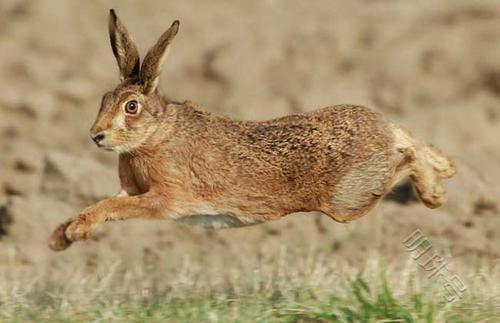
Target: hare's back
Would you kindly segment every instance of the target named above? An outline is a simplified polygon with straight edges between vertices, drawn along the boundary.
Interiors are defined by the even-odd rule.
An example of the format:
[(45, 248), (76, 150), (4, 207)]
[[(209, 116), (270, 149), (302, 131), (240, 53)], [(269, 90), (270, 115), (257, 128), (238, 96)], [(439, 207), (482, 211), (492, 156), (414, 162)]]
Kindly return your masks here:
[(262, 123), (258, 123), (250, 132), (250, 136), (265, 147), (273, 151), (273, 155), (279, 150), (285, 155), (296, 157), (312, 154), (318, 157), (324, 156), (338, 167), (345, 162), (360, 162), (377, 154), (387, 154), (393, 146), (393, 136), (389, 122), (380, 114), (363, 106), (349, 105), (337, 105), (306, 113), (292, 115)]
[(393, 137), (388, 123), (383, 116), (365, 107), (348, 105), (337, 105), (306, 113), (288, 116), (264, 122), (247, 124), (244, 139), (254, 147), (259, 159), (278, 167), (293, 191), (313, 185), (321, 189), (337, 185), (348, 172), (355, 172), (354, 176), (365, 177), (364, 173), (359, 173), (369, 168), (372, 177), (379, 181), (384, 180), (386, 170), (390, 167), (393, 156)]
[(245, 123), (245, 127), (240, 136), (244, 142), (254, 148), (260, 159), (266, 160), (272, 164), (283, 167), (297, 174), (317, 169), (323, 171), (329, 169), (341, 170), (357, 163), (361, 163), (374, 158), (381, 160), (388, 158), (393, 145), (393, 137), (388, 121), (380, 114), (363, 106), (345, 105), (337, 105), (306, 113), (291, 115), (263, 122), (257, 122)]

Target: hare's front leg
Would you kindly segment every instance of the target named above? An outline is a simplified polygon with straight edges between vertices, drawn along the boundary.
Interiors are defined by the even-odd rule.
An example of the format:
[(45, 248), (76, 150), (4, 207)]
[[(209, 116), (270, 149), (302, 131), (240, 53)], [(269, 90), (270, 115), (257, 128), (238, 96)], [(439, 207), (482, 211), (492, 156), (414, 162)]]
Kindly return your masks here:
[(49, 245), (52, 249), (57, 251), (65, 249), (70, 246), (72, 242), (89, 238), (92, 231), (100, 224), (108, 221), (121, 220), (140, 217), (147, 218), (161, 218), (166, 211), (165, 197), (161, 195), (150, 192), (141, 195), (131, 196), (119, 196), (103, 200), (85, 209), (76, 217), (69, 220), (62, 224), (52, 233)]

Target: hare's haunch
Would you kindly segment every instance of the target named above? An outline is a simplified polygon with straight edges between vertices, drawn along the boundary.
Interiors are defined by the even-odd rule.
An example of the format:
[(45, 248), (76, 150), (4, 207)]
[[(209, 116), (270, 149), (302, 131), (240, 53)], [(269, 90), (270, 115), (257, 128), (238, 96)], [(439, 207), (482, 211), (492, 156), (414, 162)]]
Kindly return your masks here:
[(434, 147), (420, 143), (403, 130), (377, 113), (366, 108), (352, 105), (338, 105), (307, 113), (262, 122), (236, 121), (206, 113), (190, 102), (178, 103), (158, 94), (157, 88), (160, 71), (170, 44), (180, 26), (176, 20), (148, 52), (141, 65), (137, 49), (124, 26), (111, 9), (109, 27), (112, 49), (119, 66), (121, 82), (116, 88), (103, 96), (100, 110), (91, 131), (91, 137), (99, 147), (119, 153), (119, 174), (122, 190), (119, 194), (89, 207), (57, 228), (51, 236), (50, 247), (55, 250), (63, 250), (75, 241), (86, 239), (99, 224), (111, 220), (123, 220), (133, 218), (170, 219), (211, 228), (239, 227), (274, 220), (298, 211), (320, 211), (337, 221), (344, 223), (363, 216), (399, 181), (408, 176), (413, 180), (417, 191), (425, 205), (432, 208), (440, 206), (445, 200), (445, 192), (440, 180), (454, 176), (455, 168), (450, 160)]

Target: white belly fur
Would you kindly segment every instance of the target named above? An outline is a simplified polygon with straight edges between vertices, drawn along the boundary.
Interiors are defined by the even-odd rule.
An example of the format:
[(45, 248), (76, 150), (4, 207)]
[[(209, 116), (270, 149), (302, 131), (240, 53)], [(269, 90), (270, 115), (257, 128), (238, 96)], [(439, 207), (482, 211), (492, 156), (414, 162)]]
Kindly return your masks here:
[(211, 210), (197, 210), (192, 214), (187, 215), (179, 218), (176, 220), (185, 224), (199, 226), (210, 229), (216, 229), (231, 228), (247, 226), (256, 224), (260, 222), (256, 220), (244, 217), (238, 216), (230, 212), (226, 212)]

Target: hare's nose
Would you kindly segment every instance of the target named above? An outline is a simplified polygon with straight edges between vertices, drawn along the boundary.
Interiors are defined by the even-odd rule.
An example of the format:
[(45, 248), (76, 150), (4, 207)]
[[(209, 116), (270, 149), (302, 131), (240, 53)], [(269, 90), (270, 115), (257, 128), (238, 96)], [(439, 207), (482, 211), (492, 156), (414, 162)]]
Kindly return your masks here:
[(105, 137), (104, 133), (102, 132), (100, 132), (96, 134), (91, 134), (91, 139), (99, 146), (101, 142)]

